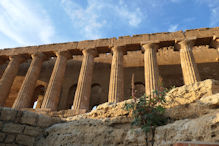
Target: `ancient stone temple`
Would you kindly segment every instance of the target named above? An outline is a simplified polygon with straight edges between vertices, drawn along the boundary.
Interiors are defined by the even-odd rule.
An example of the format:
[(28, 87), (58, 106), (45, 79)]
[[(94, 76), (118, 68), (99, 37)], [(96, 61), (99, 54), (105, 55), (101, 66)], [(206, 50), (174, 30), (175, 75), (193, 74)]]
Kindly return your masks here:
[[(192, 145), (201, 146), (219, 146), (219, 27), (214, 28), (205, 28), (182, 31), (161, 33), (144, 34), (103, 39), (34, 46), (6, 49), (0, 49), (0, 145), (9, 146), (50, 146), (71, 145), (75, 146), (86, 145), (100, 145), (139, 146), (146, 145), (146, 139), (155, 146), (188, 146)], [(153, 91), (161, 89), (161, 87), (172, 88), (165, 96), (166, 102), (163, 106), (166, 108), (164, 115), (169, 121), (164, 125), (160, 125), (156, 128), (154, 133), (145, 134), (140, 127), (130, 127), (133, 118), (132, 112), (124, 109), (125, 104), (135, 101), (129, 98), (134, 93), (137, 98), (143, 95), (151, 95), (154, 99)]]
[(136, 95), (141, 96), (144, 94), (149, 95), (155, 90), (162, 86), (166, 87), (188, 85), (209, 78), (219, 80), (219, 27), (214, 28), (207, 28), (173, 32), (135, 35), (131, 36), (124, 36), (117, 38), (112, 38), (53, 44), (15, 48), (0, 50), (0, 74), (1, 78), (0, 83), (0, 105), (17, 109), (32, 108), (34, 104), (36, 109), (48, 109), (53, 111), (70, 109), (74, 111), (80, 111), (85, 112), (90, 110), (95, 106), (105, 102), (119, 102), (129, 98), (131, 95), (131, 76), (135, 73), (135, 79)]

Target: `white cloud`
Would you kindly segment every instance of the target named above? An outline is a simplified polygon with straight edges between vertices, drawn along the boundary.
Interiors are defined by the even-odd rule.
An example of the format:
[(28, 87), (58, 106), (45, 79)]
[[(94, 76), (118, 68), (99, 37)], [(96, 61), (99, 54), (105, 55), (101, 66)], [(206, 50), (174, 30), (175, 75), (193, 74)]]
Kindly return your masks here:
[(141, 16), (142, 16), (140, 8), (136, 8), (136, 10), (134, 12), (130, 11), (129, 10), (125, 4), (121, 3), (120, 6), (122, 7), (115, 7), (115, 12), (119, 14), (118, 15), (122, 18), (127, 20), (129, 25), (135, 27), (136, 27), (140, 24), (142, 20), (141, 21)]
[(214, 27), (219, 25), (219, 18), (218, 20), (219, 16), (219, 0), (201, 0), (203, 1), (199, 0), (196, 0), (196, 3), (201, 4), (207, 4), (208, 8), (209, 8), (210, 14), (209, 18), (210, 20), (209, 25), (210, 27)]
[(13, 41), (21, 45), (29, 45), (41, 43), (50, 43), (55, 31), (53, 26), (48, 15), (47, 15), (46, 11), (33, 3), (27, 3), (30, 1), (24, 0), (15, 1), (5, 0), (1, 0), (0, 3), (0, 35), (1, 33)]
[(170, 25), (170, 27), (168, 29), (169, 32), (173, 32), (177, 31), (178, 27), (178, 24), (174, 24), (176, 25)]
[(212, 8), (211, 11), (210, 21), (210, 25), (211, 27), (216, 26), (218, 26), (219, 24), (219, 18), (218, 20), (219, 16), (219, 7), (215, 7), (217, 8)]
[(101, 9), (102, 5), (96, 5), (99, 6), (95, 8), (95, 3), (92, 3), (93, 0), (92, 0), (89, 2), (88, 3), (88, 7), (86, 8), (84, 8), (75, 2), (68, 0), (62, 0), (62, 4), (65, 11), (69, 16), (71, 19), (73, 23), (73, 25), (77, 28), (78, 26), (80, 30), (79, 30), (86, 38), (95, 39), (101, 37), (99, 30), (105, 23), (105, 21), (98, 21), (99, 14), (95, 12), (97, 9)]
[[(83, 7), (83, 6), (73, 1), (69, 0), (62, 0), (61, 2), (64, 9), (67, 14), (71, 19), (74, 27), (79, 29), (81, 35), (83, 35), (85, 39), (95, 39), (103, 37), (104, 29), (106, 27), (112, 27), (111, 24), (111, 19), (116, 19), (118, 23), (119, 22), (123, 21), (129, 25), (131, 27), (137, 27), (141, 22), (141, 16), (142, 16), (140, 8), (135, 8), (137, 9), (131, 11), (128, 6), (124, 4), (123, 0), (120, 0), (117, 4), (117, 2), (113, 3), (112, 1), (94, 0), (87, 0), (87, 6)], [(113, 24), (116, 25), (120, 25), (118, 24)]]

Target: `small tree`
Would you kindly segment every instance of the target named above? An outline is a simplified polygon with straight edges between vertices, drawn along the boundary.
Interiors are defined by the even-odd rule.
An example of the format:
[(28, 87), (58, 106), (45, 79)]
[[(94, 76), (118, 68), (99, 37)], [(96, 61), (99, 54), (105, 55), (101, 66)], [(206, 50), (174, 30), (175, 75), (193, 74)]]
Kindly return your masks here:
[(138, 99), (135, 98), (137, 97), (132, 96), (132, 97), (134, 100), (130, 103), (126, 103), (124, 109), (132, 112), (132, 114), (133, 120), (131, 124), (134, 126), (136, 126), (141, 127), (141, 129), (145, 132), (146, 138), (146, 142), (148, 146), (148, 133), (151, 132), (152, 132), (152, 146), (154, 142), (153, 140), (154, 138), (155, 129), (158, 125), (159, 126), (166, 124), (168, 118), (164, 117), (165, 107), (164, 109), (163, 105), (165, 102), (165, 97), (166, 93), (168, 90), (164, 88), (159, 89), (161, 90), (155, 91), (153, 92), (153, 96), (148, 96), (144, 95)]

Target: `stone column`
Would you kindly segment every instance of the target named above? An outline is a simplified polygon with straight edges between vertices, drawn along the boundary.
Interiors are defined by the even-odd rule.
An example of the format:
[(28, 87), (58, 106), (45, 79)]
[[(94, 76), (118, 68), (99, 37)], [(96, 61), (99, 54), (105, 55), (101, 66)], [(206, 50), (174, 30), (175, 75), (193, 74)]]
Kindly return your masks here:
[(24, 80), (17, 97), (13, 105), (13, 108), (19, 109), (24, 108), (30, 108), (32, 107), (32, 103), (34, 91), (36, 84), (37, 81), (40, 74), (41, 68), (43, 62), (46, 57), (43, 53), (38, 53), (31, 55), (32, 57), (32, 61), (26, 75)]
[(180, 52), (181, 66), (183, 74), (184, 81), (185, 85), (188, 85), (194, 83), (198, 81), (200, 81), (200, 77), (197, 66), (195, 62), (192, 50), (193, 42), (195, 40), (186, 40), (179, 42), (180, 48)]
[(158, 90), (159, 88), (159, 72), (158, 68), (157, 61), (156, 53), (159, 46), (157, 43), (146, 43), (148, 44), (143, 44), (142, 46), (144, 50), (144, 60), (145, 78), (145, 92), (147, 96), (151, 96), (150, 95), (154, 96), (153, 91)]
[(215, 49), (217, 49), (217, 52), (218, 56), (217, 54), (218, 58), (217, 56), (216, 61), (218, 61), (219, 63), (219, 37), (215, 36), (213, 36), (213, 39), (212, 44)]
[(97, 53), (95, 49), (85, 49), (87, 50), (83, 50), (83, 59), (82, 64), (78, 81), (77, 88), (76, 90), (74, 99), (72, 108), (73, 110), (77, 110), (82, 109), (87, 111), (88, 109), (89, 111), (90, 96), (91, 88), (92, 78), (94, 62), (94, 57), (98, 56), (97, 55)]
[(0, 81), (0, 106), (4, 106), (6, 100), (9, 94), (11, 87), (16, 76), (19, 69), (19, 66), (24, 60), (25, 59), (21, 56), (17, 55), (15, 56), (11, 56), (9, 57), (10, 61), (5, 71), (4, 72), (2, 77)]
[(117, 47), (113, 47), (112, 50), (113, 54), (111, 67), (110, 82), (109, 87), (108, 102), (119, 102), (124, 100), (124, 82), (123, 67), (123, 63), (124, 47), (120, 47), (116, 46)]
[(64, 78), (64, 74), (66, 69), (67, 61), (71, 56), (68, 52), (57, 52), (56, 55), (57, 57), (50, 80), (48, 84), (48, 86), (45, 94), (41, 108), (45, 108), (53, 110), (57, 110), (59, 100), (62, 84)]

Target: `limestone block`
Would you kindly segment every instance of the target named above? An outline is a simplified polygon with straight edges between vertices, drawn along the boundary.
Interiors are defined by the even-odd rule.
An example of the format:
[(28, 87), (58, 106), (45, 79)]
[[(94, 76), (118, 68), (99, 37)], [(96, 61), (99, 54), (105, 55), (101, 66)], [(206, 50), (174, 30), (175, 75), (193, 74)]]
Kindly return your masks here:
[(92, 40), (87, 40), (85, 41), (80, 41), (78, 44), (77, 49), (79, 49), (83, 50), (84, 49), (95, 48), (96, 45), (96, 41)]
[(24, 111), (22, 116), (20, 122), (24, 124), (35, 125), (36, 125), (37, 118), (37, 114), (32, 112), (26, 111)]
[(199, 82), (194, 83), (189, 85), (186, 85), (172, 89), (171, 91), (167, 93), (166, 98), (167, 104), (166, 106), (167, 108), (172, 107), (179, 105), (188, 104), (193, 102), (203, 97), (209, 96), (215, 94), (215, 93), (219, 93), (219, 81), (208, 79), (207, 80)]
[(179, 120), (173, 123), (158, 127), (156, 130), (155, 135), (155, 144), (153, 145), (160, 145), (158, 146), (168, 145), (168, 146), (179, 141), (195, 141), (210, 142), (215, 143), (213, 142), (218, 142), (219, 134), (218, 132), (219, 128), (218, 123), (219, 125), (219, 110), (216, 110), (215, 112), (208, 114), (205, 115), (195, 119), (191, 119)]
[(109, 38), (105, 39), (100, 39), (96, 40), (96, 47), (101, 48), (99, 47), (104, 47), (111, 46), (111, 42), (116, 38)]
[(114, 43), (114, 46), (120, 46), (131, 45), (132, 43), (132, 37), (128, 36), (121, 36), (123, 37), (119, 37)]
[(15, 120), (17, 112), (16, 110), (9, 108), (3, 108), (2, 112), (1, 110), (1, 115), (0, 119), (3, 120), (7, 121), (11, 121)]
[(3, 122), (1, 121), (0, 121), (0, 128), (1, 130), (3, 126)]
[(16, 141), (18, 144), (22, 144), (26, 146), (33, 146), (34, 142), (34, 138), (29, 136), (23, 135), (18, 135), (17, 134)]
[(199, 142), (192, 142), (185, 141), (181, 142), (178, 142), (172, 146), (218, 146), (218, 143), (213, 143)]
[(44, 115), (39, 115), (37, 123), (37, 126), (42, 127), (48, 127), (55, 123), (58, 123), (62, 121), (58, 118), (52, 118), (48, 116)]
[(219, 105), (219, 93), (217, 94), (215, 94), (211, 96), (203, 97), (200, 99), (201, 102), (208, 105)]
[(41, 134), (43, 130), (42, 129), (38, 127), (27, 126), (26, 125), (23, 133), (26, 135), (33, 136), (37, 136)]
[(19, 123), (21, 120), (23, 113), (23, 111), (19, 110), (18, 109), (16, 117), (14, 121), (14, 122)]
[(141, 145), (146, 145), (145, 140), (145, 135), (141, 129), (139, 128), (135, 129), (130, 129), (127, 133), (125, 137), (125, 143), (126, 145), (130, 144), (134, 144), (132, 145), (136, 144), (136, 142), (143, 144)]
[(141, 42), (144, 41), (149, 41), (150, 39), (150, 34), (143, 34), (142, 37), (143, 37)]
[(6, 133), (1, 133), (0, 131), (0, 142), (3, 142), (6, 135), (4, 134)]
[(3, 146), (19, 146), (16, 144), (6, 144)]
[(205, 37), (212, 37), (215, 32), (218, 31), (218, 28), (202, 28), (198, 29), (194, 29), (188, 30), (185, 31), (185, 35), (187, 38), (192, 37), (194, 36), (198, 38)]
[[(131, 40), (132, 44), (140, 44), (143, 40), (143, 36), (145, 35), (133, 35), (131, 39), (133, 40)], [(149, 41), (149, 36), (148, 39), (144, 39), (144, 41)]]
[(11, 123), (5, 123), (3, 129), (2, 130), (3, 132), (14, 133), (22, 133), (23, 129), (24, 129), (24, 125), (17, 124)]
[(12, 134), (8, 135), (7, 136), (5, 140), (5, 143), (12, 143), (15, 139), (15, 135), (10, 135)]

